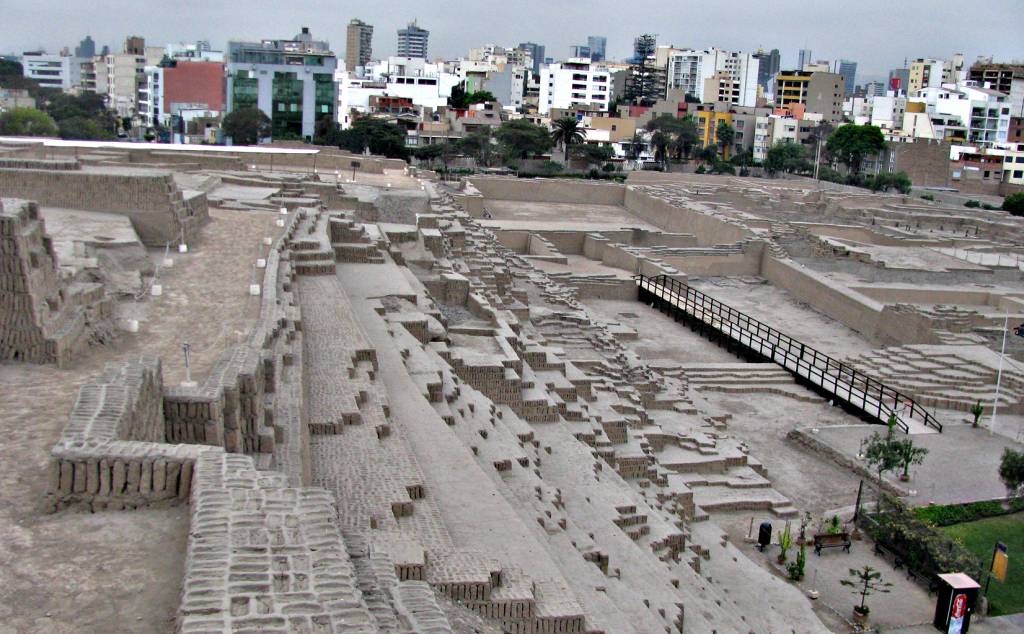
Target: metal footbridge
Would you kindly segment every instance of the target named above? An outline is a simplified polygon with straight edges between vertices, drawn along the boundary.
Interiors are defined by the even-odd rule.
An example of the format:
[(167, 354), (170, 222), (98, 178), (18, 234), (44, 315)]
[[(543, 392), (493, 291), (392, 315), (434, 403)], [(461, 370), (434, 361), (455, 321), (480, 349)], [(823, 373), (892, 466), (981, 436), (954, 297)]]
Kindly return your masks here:
[(683, 320), (699, 332), (719, 337), (732, 347), (737, 347), (748, 356), (773, 362), (790, 372), (798, 381), (853, 411), (870, 422), (886, 424), (893, 414), (896, 418), (896, 426), (904, 432), (927, 431), (921, 427), (942, 431), (942, 424), (929, 412), (912, 398), (849, 366), (673, 278), (663, 275), (652, 277), (637, 274), (634, 278), (639, 288), (639, 300), (661, 310), (678, 321)]

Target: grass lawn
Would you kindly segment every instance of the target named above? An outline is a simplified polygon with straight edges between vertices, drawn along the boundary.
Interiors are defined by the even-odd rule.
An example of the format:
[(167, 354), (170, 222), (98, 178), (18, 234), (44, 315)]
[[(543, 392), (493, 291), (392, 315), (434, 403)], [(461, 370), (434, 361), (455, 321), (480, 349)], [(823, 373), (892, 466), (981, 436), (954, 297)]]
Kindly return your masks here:
[[(987, 568), (991, 562), (993, 547), (998, 540), (1008, 546), (1009, 564), (1006, 580), (1003, 584), (995, 580), (991, 582), (988, 595), (990, 602), (990, 613), (994, 615), (1024, 612), (1024, 512), (989, 518), (943, 527), (938, 529), (951, 537), (960, 539), (966, 547), (977, 555), (984, 563)], [(985, 580), (979, 580), (984, 590)]]

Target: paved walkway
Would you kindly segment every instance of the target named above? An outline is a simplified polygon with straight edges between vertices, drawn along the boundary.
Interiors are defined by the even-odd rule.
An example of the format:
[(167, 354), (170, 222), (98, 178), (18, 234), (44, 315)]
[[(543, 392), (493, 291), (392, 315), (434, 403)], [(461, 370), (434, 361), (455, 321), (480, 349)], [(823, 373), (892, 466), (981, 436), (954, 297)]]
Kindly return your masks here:
[[(923, 464), (910, 468), (912, 479), (908, 482), (899, 482), (894, 473), (886, 476), (902, 488), (917, 492), (905, 500), (915, 505), (924, 505), (933, 502), (940, 504), (960, 503), (1004, 497), (1006, 492), (998, 477), (998, 466), (1004, 446), (1024, 452), (1024, 445), (997, 434), (991, 436), (986, 429), (976, 429), (964, 424), (946, 424), (943, 434), (913, 435), (914, 444), (929, 450)], [(862, 441), (878, 430), (878, 426), (866, 425), (820, 427), (817, 438), (847, 456), (855, 459)]]

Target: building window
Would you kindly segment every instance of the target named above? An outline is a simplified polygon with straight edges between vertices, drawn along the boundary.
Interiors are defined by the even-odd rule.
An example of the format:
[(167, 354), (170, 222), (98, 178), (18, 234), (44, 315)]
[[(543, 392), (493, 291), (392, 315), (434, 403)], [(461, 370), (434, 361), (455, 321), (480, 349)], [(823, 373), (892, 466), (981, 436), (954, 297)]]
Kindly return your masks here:
[(233, 76), (232, 87), (232, 109), (250, 108), (258, 107), (258, 80), (254, 77), (250, 71), (243, 70), (238, 72)]
[(303, 83), (294, 72), (274, 72), (272, 88), (272, 109), (275, 113), (272, 119), (272, 134), (275, 139), (301, 138), (302, 132), (302, 117)]

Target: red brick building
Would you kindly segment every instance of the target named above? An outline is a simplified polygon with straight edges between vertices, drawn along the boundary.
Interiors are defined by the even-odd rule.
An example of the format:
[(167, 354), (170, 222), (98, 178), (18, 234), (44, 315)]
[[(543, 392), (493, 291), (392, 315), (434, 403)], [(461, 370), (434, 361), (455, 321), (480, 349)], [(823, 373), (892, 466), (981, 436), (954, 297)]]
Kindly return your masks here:
[(164, 82), (161, 109), (164, 114), (175, 114), (181, 109), (195, 110), (199, 109), (223, 112), (226, 102), (224, 64), (219, 62), (193, 61), (180, 61), (174, 66), (163, 69)]

